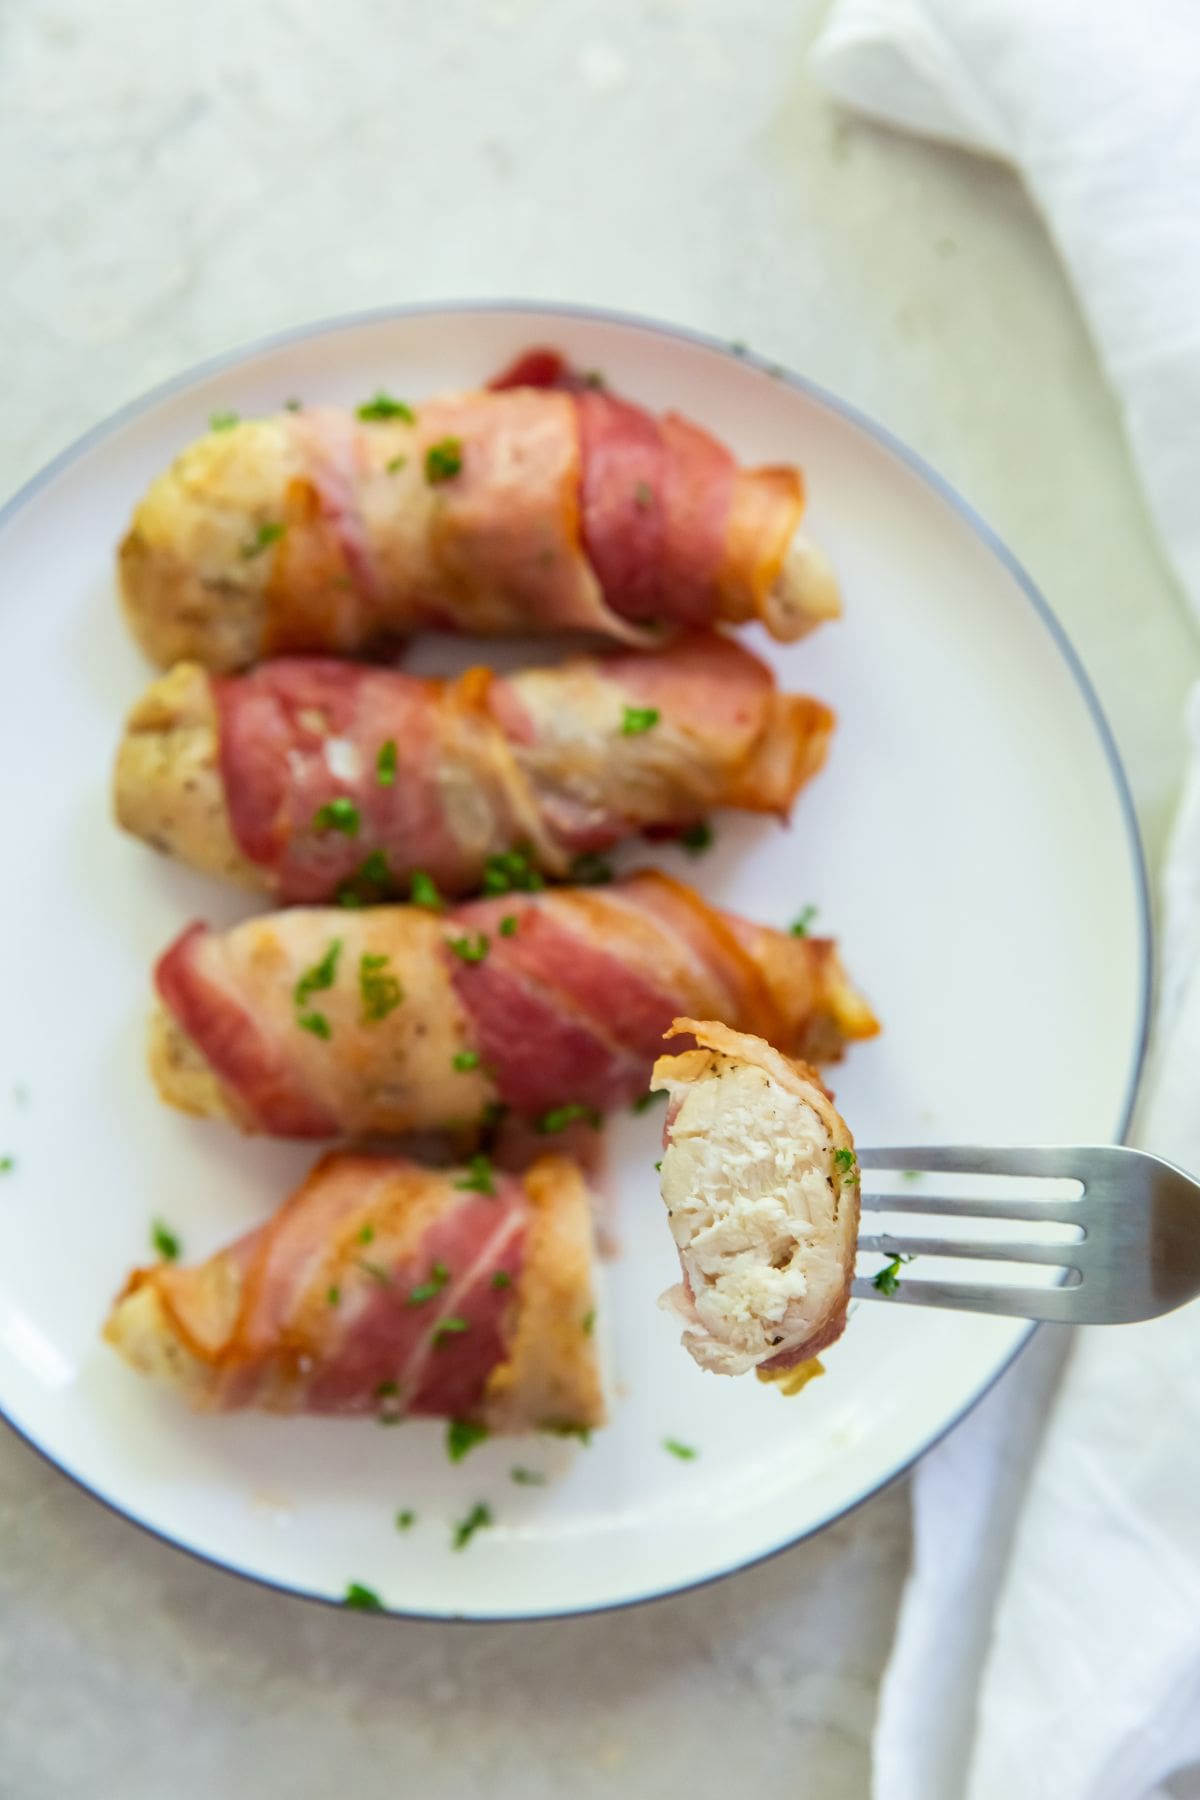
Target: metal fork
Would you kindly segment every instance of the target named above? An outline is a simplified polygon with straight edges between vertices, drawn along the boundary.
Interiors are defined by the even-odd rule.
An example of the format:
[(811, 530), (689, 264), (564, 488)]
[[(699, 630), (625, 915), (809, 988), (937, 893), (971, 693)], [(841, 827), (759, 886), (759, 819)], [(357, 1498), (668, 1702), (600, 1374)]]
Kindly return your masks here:
[(959, 1198), (916, 1192), (861, 1192), (863, 1211), (950, 1218), (1052, 1222), (1078, 1227), (1083, 1235), (1075, 1243), (965, 1239), (887, 1233), (860, 1235), (858, 1249), (887, 1257), (927, 1256), (1047, 1265), (1066, 1272), (1061, 1284), (1043, 1287), (916, 1278), (895, 1269), (881, 1290), (877, 1277), (856, 1277), (851, 1292), (860, 1298), (1075, 1324), (1128, 1323), (1163, 1315), (1200, 1295), (1200, 1185), (1177, 1167), (1157, 1157), (1125, 1146), (1027, 1148), (936, 1147), (868, 1148), (856, 1151), (860, 1170), (1067, 1179), (1083, 1184), (1076, 1198)]

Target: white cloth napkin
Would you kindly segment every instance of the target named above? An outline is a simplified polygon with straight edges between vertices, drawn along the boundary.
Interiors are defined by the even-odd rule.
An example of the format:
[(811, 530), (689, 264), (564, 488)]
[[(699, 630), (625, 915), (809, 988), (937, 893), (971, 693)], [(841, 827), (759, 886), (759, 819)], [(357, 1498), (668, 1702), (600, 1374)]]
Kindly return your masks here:
[[(968, 1421), (919, 1467), (914, 1483), (914, 1560), (875, 1735), (875, 1800), (1146, 1800), (1169, 1775), (1200, 1762), (1200, 1305), (1151, 1324), (1078, 1333), (1054, 1400), (1067, 1334), (1047, 1330)], [(1183, 0), (839, 0), (812, 54), (819, 77), (839, 98), (893, 124), (1008, 159), (1018, 168), (1055, 239), (1122, 407), (1136, 464), (1170, 558), (1200, 616), (1200, 5)], [(1166, 868), (1163, 976), (1152, 1063), (1135, 1141), (1200, 1172), (1200, 688), (1189, 704), (1190, 774)]]
[(1063, 258), (1123, 414), (1143, 488), (1178, 576), (1200, 616), (1200, 36), (1200, 9), (1195, 0), (839, 0), (811, 55), (816, 73), (834, 96), (886, 122), (1008, 160), (1018, 168)]

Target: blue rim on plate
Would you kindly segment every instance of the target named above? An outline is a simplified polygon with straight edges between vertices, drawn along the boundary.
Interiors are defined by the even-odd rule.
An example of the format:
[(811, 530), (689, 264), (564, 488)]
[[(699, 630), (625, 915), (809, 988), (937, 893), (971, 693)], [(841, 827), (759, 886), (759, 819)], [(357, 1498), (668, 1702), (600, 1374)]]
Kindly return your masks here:
[[(1050, 605), (1012, 551), (950, 482), (883, 424), (819, 384), (726, 339), (618, 309), (512, 298), (497, 300), (453, 300), (394, 305), (334, 316), (263, 337), (194, 365), (116, 410), (60, 452), (0, 507), (0, 530), (60, 472), (141, 413), (193, 384), (263, 354), (317, 337), (392, 320), (452, 313), (534, 313), (607, 323), (685, 342), (731, 358), (783, 382), (872, 436), (946, 502), (1009, 572), (1044, 627), (1072, 677), (1089, 714), (1107, 762), (1124, 821), (1137, 900), (1141, 978), (1138, 1025), (1123, 1105), (1114, 1129), (1114, 1141), (1124, 1141), (1134, 1109), (1146, 1053), (1154, 979), (1154, 949), (1147, 870), (1132, 795), (1110, 725), (1082, 661)], [(653, 1593), (561, 1611), (464, 1617), (385, 1606), (377, 1616), (441, 1623), (504, 1624), (579, 1617), (631, 1608), (698, 1590), (782, 1555), (841, 1520), (900, 1480), (978, 1406), (1025, 1349), (1038, 1327), (1031, 1321), (1013, 1349), (971, 1400), (889, 1474), (825, 1519), (783, 1544), (711, 1574)], [(0, 1408), (0, 1420), (47, 1464), (107, 1510), (154, 1539), (208, 1567), (282, 1595), (341, 1609), (344, 1603), (336, 1597), (279, 1582), (188, 1545), (123, 1508), (60, 1463)]]

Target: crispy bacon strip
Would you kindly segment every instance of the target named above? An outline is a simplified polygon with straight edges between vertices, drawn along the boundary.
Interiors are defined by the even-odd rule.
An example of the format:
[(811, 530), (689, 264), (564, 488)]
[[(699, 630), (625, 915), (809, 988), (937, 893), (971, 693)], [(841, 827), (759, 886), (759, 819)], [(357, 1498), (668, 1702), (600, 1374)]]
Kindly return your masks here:
[(287, 1136), (478, 1130), (499, 1103), (534, 1121), (568, 1110), (600, 1113), (642, 1093), (665, 1028), (680, 1012), (725, 1017), (795, 1052), (837, 1056), (847, 1041), (872, 1035), (879, 1025), (846, 978), (833, 943), (753, 926), (709, 906), (691, 890), (655, 871), (605, 887), (510, 894), (465, 904), (442, 916), (416, 907), (301, 909), (247, 921), (220, 936), (194, 925), (167, 950), (156, 971), (161, 1006), (152, 1023), (151, 1068), (163, 1098), (189, 1112), (230, 1118), (247, 1130)]
[(660, 419), (569, 374), (554, 351), (538, 351), (492, 389), (435, 399), (376, 418), (324, 407), (239, 423), (193, 443), (149, 489), (120, 548), (119, 567), (126, 614), (134, 634), (157, 663), (192, 659), (215, 671), (243, 668), (265, 656), (305, 651), (352, 654), (428, 628), (495, 634), (586, 630), (644, 647), (677, 630), (760, 618), (775, 637), (791, 639), (839, 611), (836, 584), (797, 531), (804, 503), (803, 479), (792, 466), (744, 470), (716, 439), (674, 413)]
[(799, 787), (823, 762), (834, 715), (818, 701), (779, 693), (766, 666), (729, 639), (706, 633), (648, 655), (625, 653), (499, 676), (477, 667), (455, 681), (422, 680), (394, 670), (313, 658), (279, 659), (243, 676), (211, 677), (196, 665), (180, 665), (152, 685), (130, 716), (117, 760), (114, 803), (121, 824), (195, 867), (268, 891), (284, 902), (379, 899), (407, 892), (414, 871), (427, 872), (446, 895), (479, 891), (495, 861), (517, 852), (519, 867), (563, 879), (580, 853), (602, 851), (639, 830), (668, 836), (722, 805), (786, 816)]
[(604, 1423), (604, 1399), (591, 1326), (595, 1309), (590, 1206), (579, 1168), (562, 1157), (546, 1156), (518, 1177), (495, 1171), (484, 1185), (471, 1169), (433, 1170), (399, 1157), (342, 1152), (326, 1156), (272, 1219), (196, 1267), (158, 1264), (131, 1275), (105, 1326), (104, 1336), (132, 1366), (172, 1382), (197, 1409), (257, 1408), (281, 1412), (376, 1416), (389, 1422), (420, 1415), (465, 1420), (496, 1431), (590, 1428)]

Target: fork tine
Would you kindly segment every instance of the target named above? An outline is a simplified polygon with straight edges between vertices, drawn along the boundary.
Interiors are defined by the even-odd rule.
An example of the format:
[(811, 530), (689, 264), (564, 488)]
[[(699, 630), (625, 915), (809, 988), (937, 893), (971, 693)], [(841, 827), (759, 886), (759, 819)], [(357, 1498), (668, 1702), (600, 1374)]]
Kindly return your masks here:
[(859, 1236), (858, 1251), (892, 1258), (899, 1254), (1040, 1264), (1058, 1267), (1081, 1267), (1079, 1259), (1087, 1240), (1056, 1244), (952, 1239), (881, 1234), (877, 1236)]
[(1037, 1221), (1078, 1224), (1081, 1205), (1080, 1199), (967, 1199), (955, 1196), (863, 1192), (860, 1203), (863, 1211), (939, 1216)]
[(974, 1146), (933, 1146), (877, 1147), (856, 1148), (857, 1161), (861, 1169), (905, 1170), (957, 1174), (1036, 1176), (1082, 1180), (1086, 1150), (1079, 1147), (993, 1148)]
[(906, 1276), (891, 1295), (882, 1294), (869, 1278), (859, 1277), (854, 1280), (851, 1291), (855, 1298), (887, 1302), (891, 1305), (929, 1307), (1001, 1315), (1049, 1322), (1076, 1323), (1078, 1310), (1075, 1300), (1081, 1289), (1075, 1287), (1030, 1288), (997, 1284), (974, 1284), (913, 1280)]

